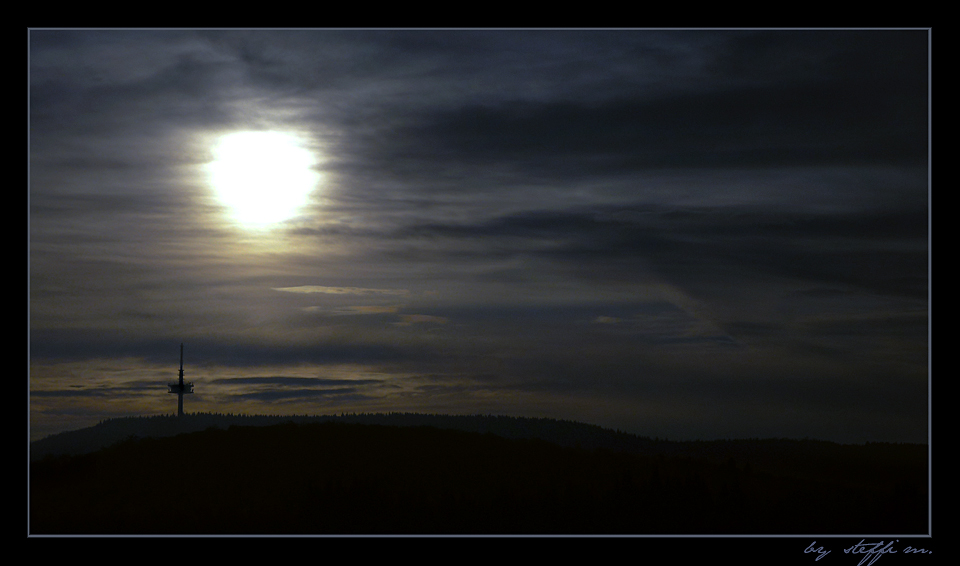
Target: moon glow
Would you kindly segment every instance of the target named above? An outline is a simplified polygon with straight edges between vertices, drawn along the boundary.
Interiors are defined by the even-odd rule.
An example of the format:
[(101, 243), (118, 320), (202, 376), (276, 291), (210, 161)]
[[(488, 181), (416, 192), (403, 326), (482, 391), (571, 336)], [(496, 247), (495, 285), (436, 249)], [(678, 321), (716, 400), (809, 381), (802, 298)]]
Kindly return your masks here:
[(302, 146), (299, 138), (294, 134), (271, 131), (251, 131), (229, 134), (222, 137), (213, 149), (214, 159), (208, 166), (211, 183), (219, 201), (229, 208), (235, 221), (249, 228), (264, 228), (295, 216), (319, 181), (319, 174), (314, 170), (315, 158), (312, 152)]

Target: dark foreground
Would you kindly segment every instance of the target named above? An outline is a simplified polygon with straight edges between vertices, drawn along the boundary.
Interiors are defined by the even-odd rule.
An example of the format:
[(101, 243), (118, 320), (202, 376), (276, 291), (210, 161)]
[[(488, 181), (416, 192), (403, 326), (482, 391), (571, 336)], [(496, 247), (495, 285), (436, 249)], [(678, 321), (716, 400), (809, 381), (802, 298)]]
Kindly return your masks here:
[[(786, 534), (922, 534), (927, 532), (926, 447), (914, 445), (842, 446), (817, 459), (806, 449), (795, 467), (785, 457), (744, 459), (722, 454), (694, 457), (673, 453), (638, 453), (559, 446), (548, 442), (425, 427), (398, 427), (327, 422), (206, 430), (172, 437), (129, 440), (90, 454), (46, 458), (30, 465), (30, 531), (34, 534)], [(730, 454), (741, 454), (735, 441), (730, 441)]]

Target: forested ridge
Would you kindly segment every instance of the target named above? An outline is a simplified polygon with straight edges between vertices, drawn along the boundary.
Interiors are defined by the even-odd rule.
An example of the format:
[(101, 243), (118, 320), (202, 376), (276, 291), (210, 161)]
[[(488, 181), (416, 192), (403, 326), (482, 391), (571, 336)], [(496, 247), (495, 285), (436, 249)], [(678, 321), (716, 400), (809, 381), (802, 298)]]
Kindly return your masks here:
[(560, 534), (735, 533), (923, 533), (927, 531), (926, 446), (885, 444), (850, 446), (810, 441), (712, 441), (687, 452), (656, 449), (657, 441), (648, 440), (650, 452), (561, 445), (543, 440), (423, 426), (392, 426), (329, 421), (214, 428), (161, 437), (134, 437), (88, 454), (53, 456), (32, 463), (30, 473), (31, 533), (232, 534), (331, 534), (342, 533), (449, 534), (550, 533)]

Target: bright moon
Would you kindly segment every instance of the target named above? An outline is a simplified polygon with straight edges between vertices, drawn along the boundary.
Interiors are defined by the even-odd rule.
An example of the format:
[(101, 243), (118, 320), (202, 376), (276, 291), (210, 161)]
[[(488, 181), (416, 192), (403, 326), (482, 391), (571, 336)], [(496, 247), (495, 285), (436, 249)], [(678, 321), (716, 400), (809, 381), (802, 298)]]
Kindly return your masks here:
[(272, 131), (255, 132), (251, 131), (229, 134), (222, 137), (213, 149), (214, 159), (208, 166), (213, 187), (220, 202), (230, 208), (234, 219), (245, 226), (262, 228), (295, 216), (318, 182), (319, 175), (313, 168), (315, 161), (313, 154), (302, 146), (298, 137), (292, 134)]

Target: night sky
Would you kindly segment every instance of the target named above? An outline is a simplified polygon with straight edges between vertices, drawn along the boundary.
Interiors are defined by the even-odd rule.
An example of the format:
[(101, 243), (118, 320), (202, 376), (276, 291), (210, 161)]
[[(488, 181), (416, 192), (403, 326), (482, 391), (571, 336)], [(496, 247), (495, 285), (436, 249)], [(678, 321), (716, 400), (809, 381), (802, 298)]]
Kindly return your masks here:
[[(165, 385), (177, 378), (180, 343), (184, 344), (184, 371), (197, 393), (184, 399), (185, 411), (256, 414), (327, 414), (399, 411), (559, 418), (675, 440), (762, 437), (815, 438), (842, 442), (927, 441), (929, 378), (929, 30), (31, 30), (29, 34), (28, 347), (31, 438), (87, 426), (115, 416), (175, 414), (176, 400)], [(286, 140), (287, 146), (262, 146), (229, 161), (218, 147), (240, 131)], [(227, 179), (255, 180), (250, 198), (268, 196), (245, 212), (231, 204)], [(260, 218), (298, 182), (308, 190), (286, 214)], [(275, 165), (254, 174), (248, 164)]]

